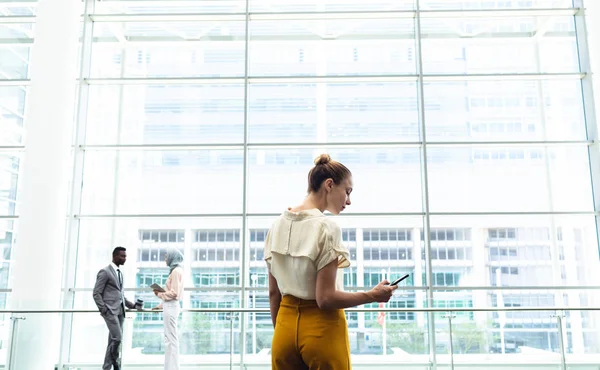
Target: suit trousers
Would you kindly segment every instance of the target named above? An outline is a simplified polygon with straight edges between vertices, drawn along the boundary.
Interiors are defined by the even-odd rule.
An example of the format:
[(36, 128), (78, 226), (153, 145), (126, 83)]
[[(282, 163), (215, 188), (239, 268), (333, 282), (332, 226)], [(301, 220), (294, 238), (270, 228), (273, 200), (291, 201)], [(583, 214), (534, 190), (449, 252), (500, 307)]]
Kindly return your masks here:
[(163, 315), (164, 329), (165, 351), (165, 359), (164, 370), (180, 370), (179, 357), (179, 347), (178, 330), (177, 326), (180, 309), (179, 300), (163, 301)]
[(110, 312), (102, 316), (104, 319), (109, 330), (108, 343), (103, 367), (102, 370), (110, 370), (112, 365), (114, 370), (121, 370), (121, 362), (120, 353), (123, 336), (123, 324), (125, 316), (124, 310), (121, 307), (119, 315), (114, 315)]
[(314, 300), (304, 300), (286, 294), (282, 299), (278, 313), (272, 343), (271, 353), (272, 357), (272, 370), (351, 370), (350, 349), (347, 323), (344, 311), (340, 309), (332, 310), (323, 310), (319, 308)]

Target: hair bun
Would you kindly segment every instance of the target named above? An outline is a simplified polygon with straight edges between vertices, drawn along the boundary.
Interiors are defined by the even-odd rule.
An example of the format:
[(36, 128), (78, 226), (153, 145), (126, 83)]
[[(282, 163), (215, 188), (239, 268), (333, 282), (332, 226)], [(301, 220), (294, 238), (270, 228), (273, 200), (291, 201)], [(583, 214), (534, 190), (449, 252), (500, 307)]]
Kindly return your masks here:
[(324, 153), (317, 157), (314, 162), (316, 166), (317, 165), (324, 165), (332, 161), (330, 155)]

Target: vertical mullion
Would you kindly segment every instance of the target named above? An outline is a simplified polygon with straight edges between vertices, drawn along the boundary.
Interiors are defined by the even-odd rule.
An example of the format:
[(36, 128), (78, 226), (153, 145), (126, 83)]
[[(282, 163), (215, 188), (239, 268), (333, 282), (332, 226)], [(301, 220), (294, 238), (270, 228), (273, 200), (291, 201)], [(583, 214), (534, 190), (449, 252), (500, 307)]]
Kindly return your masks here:
[[(423, 220), (423, 237), (425, 253), (426, 273), (426, 286), (427, 308), (433, 307), (432, 270), (431, 254), (430, 231), (430, 216), (429, 199), (426, 132), (423, 75), (423, 61), (421, 31), (421, 17), (420, 0), (415, 0), (415, 37), (416, 53), (417, 89), (419, 126), (421, 146), (421, 174), (422, 196), (422, 209), (424, 213)], [(428, 332), (430, 359), (433, 370), (437, 369), (434, 312), (428, 313)]]
[(593, 88), (592, 72), (589, 47), (587, 38), (586, 11), (584, 4), (584, 0), (574, 0), (574, 6), (580, 9), (575, 15), (574, 19), (580, 71), (585, 74), (581, 81), (582, 94), (586, 135), (587, 140), (593, 141), (593, 144), (588, 146), (588, 155), (590, 167), (590, 173), (592, 185), (593, 205), (595, 213), (596, 237), (597, 244), (600, 251), (600, 217), (598, 213), (600, 212), (600, 146), (599, 127), (596, 114), (595, 100)]
[[(72, 309), (75, 301), (75, 286), (78, 267), (77, 263), (79, 247), (80, 220), (77, 216), (81, 211), (81, 201), (83, 182), (83, 175), (85, 152), (82, 148), (85, 142), (87, 123), (87, 114), (89, 91), (89, 86), (85, 80), (90, 76), (92, 46), (94, 23), (89, 14), (94, 14), (95, 4), (94, 0), (84, 0), (83, 8), (83, 35), (82, 33), (79, 67), (78, 86), (73, 137), (73, 157), (71, 185), (69, 197), (67, 228), (66, 233), (66, 244), (64, 254), (64, 266), (73, 266), (73, 268), (65, 270), (63, 277), (63, 301), (62, 305), (64, 309)], [(61, 327), (61, 339), (59, 357), (59, 365), (70, 361), (71, 338), (73, 323), (73, 313), (63, 316)]]
[[(247, 283), (247, 277), (249, 277), (249, 252), (247, 246), (248, 223), (247, 220), (247, 204), (248, 162), (248, 96), (249, 62), (249, 20), (250, 16), (249, 11), (249, 0), (245, 0), (245, 36), (244, 44), (245, 52), (244, 56), (245, 60), (244, 71), (244, 114), (243, 137), (243, 180), (242, 189), (243, 193), (242, 210), (242, 225), (241, 246), (242, 250), (240, 255), (241, 263), (241, 307), (246, 309), (248, 293), (246, 289)], [(240, 314), (240, 370), (244, 365), (244, 356), (246, 349), (246, 313)]]

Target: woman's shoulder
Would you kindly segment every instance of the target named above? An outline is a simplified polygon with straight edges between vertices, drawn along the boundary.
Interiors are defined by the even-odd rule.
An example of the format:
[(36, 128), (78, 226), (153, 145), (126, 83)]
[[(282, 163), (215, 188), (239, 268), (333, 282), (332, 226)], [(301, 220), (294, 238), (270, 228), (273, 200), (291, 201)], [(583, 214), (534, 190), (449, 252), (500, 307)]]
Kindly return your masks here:
[(324, 230), (324, 231), (329, 232), (336, 234), (341, 231), (341, 229), (339, 225), (330, 217), (323, 217), (323, 218), (319, 220)]
[(330, 217), (325, 216), (317, 210), (312, 210), (297, 212), (292, 211), (290, 207), (288, 209), (274, 219), (268, 231), (269, 234), (276, 234), (280, 231), (285, 231), (289, 230), (290, 224), (296, 221), (302, 221), (305, 232), (307, 227), (313, 230), (310, 232), (332, 234), (336, 235), (341, 232), (341, 229), (337, 223)]

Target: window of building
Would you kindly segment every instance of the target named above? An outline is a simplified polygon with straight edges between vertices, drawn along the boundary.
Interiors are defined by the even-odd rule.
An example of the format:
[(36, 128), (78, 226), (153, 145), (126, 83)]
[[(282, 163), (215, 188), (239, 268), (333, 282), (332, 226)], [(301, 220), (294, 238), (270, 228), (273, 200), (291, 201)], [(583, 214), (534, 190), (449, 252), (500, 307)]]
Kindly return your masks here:
[[(198, 309), (228, 309), (235, 308), (239, 307), (239, 303), (230, 298), (227, 300), (225, 299), (221, 301), (210, 301), (203, 297), (199, 296), (193, 296), (191, 300), (191, 308)], [(229, 321), (231, 314), (224, 312), (219, 312), (217, 313), (207, 313), (203, 314), (206, 319), (210, 320), (214, 320), (217, 322), (225, 323)]]
[(514, 228), (508, 228), (504, 229), (489, 229), (488, 232), (488, 240), (515, 240), (516, 238), (516, 229)]
[(203, 229), (194, 231), (194, 242), (192, 243), (193, 261), (205, 261), (209, 262), (228, 261), (239, 261), (241, 244), (240, 241), (240, 229)]
[(240, 285), (240, 278), (239, 269), (235, 268), (227, 268), (202, 268), (194, 269), (192, 276), (192, 280), (195, 287), (227, 287), (229, 286), (234, 287)]
[(411, 240), (411, 229), (363, 229), (363, 241), (407, 241)]
[(344, 286), (349, 287), (355, 287), (358, 285), (357, 280), (357, 271), (356, 266), (350, 266), (349, 268), (343, 269), (344, 277)]
[(501, 272), (502, 274), (517, 275), (519, 274), (519, 268), (517, 267), (501, 267)]
[(141, 245), (138, 251), (138, 262), (153, 262), (164, 261), (168, 249), (172, 247), (177, 249), (184, 254), (184, 244), (185, 234), (184, 230), (146, 230), (139, 230), (138, 234)]
[[(471, 241), (471, 230), (467, 228), (440, 229), (433, 229), (433, 227), (430, 231), (430, 241)], [(423, 232), (421, 229), (420, 236), (422, 242), (424, 239)]]
[(356, 240), (356, 230), (354, 229), (342, 229), (342, 238), (344, 242), (355, 242)]
[[(434, 286), (459, 286), (460, 280), (462, 274), (457, 272), (433, 272), (432, 275), (432, 282)], [(424, 273), (423, 275), (423, 281), (426, 281)]]
[(263, 242), (266, 240), (266, 236), (268, 232), (268, 229), (251, 229), (250, 232), (250, 242)]

